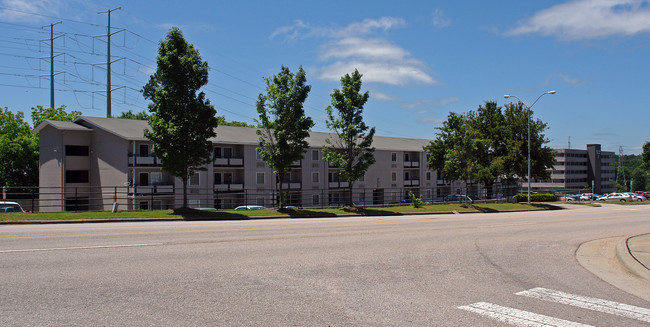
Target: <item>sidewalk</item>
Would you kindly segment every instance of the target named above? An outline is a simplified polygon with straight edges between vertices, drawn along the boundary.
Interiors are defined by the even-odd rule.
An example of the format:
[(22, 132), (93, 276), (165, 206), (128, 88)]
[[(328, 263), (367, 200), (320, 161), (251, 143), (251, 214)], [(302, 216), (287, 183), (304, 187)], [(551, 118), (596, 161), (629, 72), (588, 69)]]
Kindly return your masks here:
[(616, 254), (621, 263), (634, 274), (650, 282), (650, 234), (643, 234), (622, 239), (616, 246)]

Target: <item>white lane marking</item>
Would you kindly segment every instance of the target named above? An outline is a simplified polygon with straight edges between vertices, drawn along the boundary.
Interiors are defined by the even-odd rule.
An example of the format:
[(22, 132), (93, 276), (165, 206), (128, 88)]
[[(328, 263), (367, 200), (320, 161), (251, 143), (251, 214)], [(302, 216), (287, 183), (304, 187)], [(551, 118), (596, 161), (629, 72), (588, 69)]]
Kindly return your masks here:
[(518, 326), (547, 327), (593, 327), (593, 326), (570, 321), (543, 315), (488, 303), (484, 302), (479, 302), (466, 306), (458, 306), (459, 309), (470, 311), (489, 318), (513, 325)]
[(9, 250), (0, 250), (0, 253), (6, 253), (29, 252), (51, 251), (72, 250), (95, 249), (115, 248), (134, 247), (156, 246), (163, 245), (163, 243), (151, 243), (147, 244), (135, 244), (113, 245), (90, 246), (76, 247), (50, 248), (25, 249)]
[(542, 288), (534, 288), (532, 289), (516, 293), (515, 294), (568, 305), (606, 313), (634, 319), (646, 322), (650, 322), (650, 309), (630, 305), (606, 300), (578, 295)]

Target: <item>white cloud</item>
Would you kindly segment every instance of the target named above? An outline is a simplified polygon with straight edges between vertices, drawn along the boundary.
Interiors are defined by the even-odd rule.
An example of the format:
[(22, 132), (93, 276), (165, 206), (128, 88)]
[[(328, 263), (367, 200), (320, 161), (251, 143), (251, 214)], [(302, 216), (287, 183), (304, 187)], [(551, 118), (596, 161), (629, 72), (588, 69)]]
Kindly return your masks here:
[(444, 119), (429, 117), (428, 117), (417, 118), (417, 122), (422, 124), (435, 125), (441, 124), (445, 121)]
[(572, 87), (575, 88), (584, 84), (588, 81), (586, 80), (580, 80), (576, 79), (564, 74), (558, 73), (557, 74), (553, 74), (548, 76), (545, 82), (541, 83), (541, 86), (545, 87), (549, 85), (550, 81), (554, 78), (558, 78), (567, 84), (568, 84)]
[(426, 99), (418, 100), (414, 102), (406, 104), (400, 105), (401, 108), (409, 110), (417, 108), (420, 109), (429, 110), (433, 108), (438, 107), (444, 106), (450, 103), (455, 103), (461, 100), (457, 97), (448, 97), (433, 101)]
[(429, 73), (425, 63), (412, 57), (408, 51), (382, 37), (376, 36), (377, 31), (383, 33), (389, 30), (406, 24), (405, 19), (394, 17), (383, 17), (375, 20), (369, 19), (352, 23), (344, 27), (336, 28), (325, 28), (312, 26), (300, 20), (295, 21), (292, 25), (282, 27), (277, 29), (270, 35), (270, 39), (281, 38), (285, 42), (308, 37), (323, 37), (331, 40), (322, 45), (318, 59), (326, 63), (322, 67), (315, 69), (318, 79), (329, 81), (339, 81), (341, 76), (353, 72), (356, 68), (362, 73), (364, 82), (375, 82), (393, 85), (403, 85), (409, 83), (419, 83), (432, 84), (437, 82)]
[(599, 38), (615, 35), (622, 35), (627, 36), (650, 32), (650, 10), (649, 1), (645, 0), (576, 0), (563, 4), (557, 5), (539, 12), (516, 28), (508, 31), (507, 35), (539, 34), (547, 36), (553, 35), (566, 40)]
[(0, 20), (28, 22), (39, 22), (49, 18), (44, 16), (61, 16), (61, 12), (60, 10), (66, 7), (62, 1), (58, 0), (2, 0), (0, 3), (2, 7), (9, 8), (0, 10)]
[(433, 12), (431, 21), (434, 26), (439, 28), (446, 27), (450, 25), (451, 25), (451, 19), (446, 16), (444, 12), (440, 9), (438, 8)]
[(378, 91), (372, 90), (370, 90), (370, 98), (375, 100), (382, 101), (400, 101), (401, 99), (399, 96), (391, 95), (383, 93)]

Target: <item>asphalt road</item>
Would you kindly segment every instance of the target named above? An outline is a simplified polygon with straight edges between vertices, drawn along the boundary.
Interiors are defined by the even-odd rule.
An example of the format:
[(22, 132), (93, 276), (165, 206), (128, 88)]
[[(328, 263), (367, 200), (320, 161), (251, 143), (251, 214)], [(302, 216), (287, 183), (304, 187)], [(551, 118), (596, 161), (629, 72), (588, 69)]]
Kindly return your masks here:
[(542, 212), (354, 218), (290, 219), (226, 221), (77, 224), (53, 225), (0, 225), (0, 326), (497, 326), (545, 324), (555, 326), (650, 326), (650, 303), (608, 284), (581, 266), (574, 253), (582, 243), (598, 239), (650, 232), (650, 206), (609, 206)]

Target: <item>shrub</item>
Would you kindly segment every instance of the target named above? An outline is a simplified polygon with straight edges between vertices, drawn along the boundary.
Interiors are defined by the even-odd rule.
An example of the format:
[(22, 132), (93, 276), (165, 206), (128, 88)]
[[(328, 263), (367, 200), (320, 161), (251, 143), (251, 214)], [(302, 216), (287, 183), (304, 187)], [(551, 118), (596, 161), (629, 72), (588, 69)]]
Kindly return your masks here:
[[(531, 202), (552, 202), (556, 200), (554, 194), (531, 194)], [(515, 194), (514, 199), (518, 202), (527, 202), (527, 194), (523, 193), (520, 193), (516, 195)]]
[(409, 198), (410, 198), (414, 208), (421, 208), (423, 205), (422, 197), (416, 197), (414, 193), (410, 191), (409, 192)]

